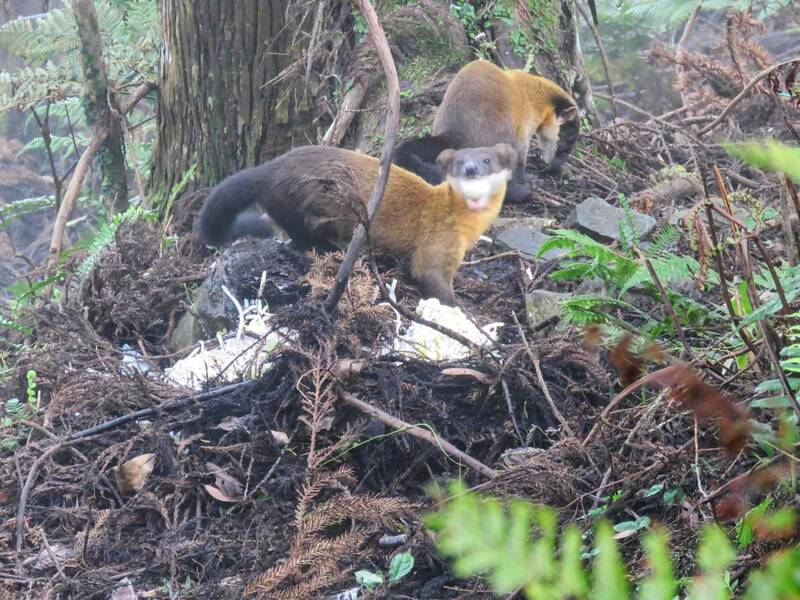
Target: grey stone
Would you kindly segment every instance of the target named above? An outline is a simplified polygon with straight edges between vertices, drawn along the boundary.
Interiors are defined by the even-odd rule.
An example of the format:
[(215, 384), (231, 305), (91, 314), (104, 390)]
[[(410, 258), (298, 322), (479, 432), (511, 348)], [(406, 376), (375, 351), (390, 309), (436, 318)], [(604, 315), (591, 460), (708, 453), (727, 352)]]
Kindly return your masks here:
[[(600, 198), (596, 197), (589, 197), (575, 208), (566, 220), (565, 225), (577, 229), (594, 238), (601, 241), (620, 241), (619, 225), (626, 217), (624, 209), (612, 206)], [(640, 239), (644, 238), (652, 232), (657, 223), (655, 219), (646, 215), (631, 210), (631, 218), (632, 224)]]
[(498, 244), (507, 249), (518, 250), (523, 257), (530, 259), (535, 259), (540, 258), (546, 260), (555, 260), (566, 254), (565, 249), (551, 249), (544, 253), (541, 257), (537, 257), (537, 253), (539, 249), (550, 237), (538, 230), (530, 227), (518, 226), (520, 227), (512, 227), (501, 232), (495, 239)]
[(537, 217), (498, 217), (489, 229), (487, 233), (488, 237), (494, 237), (504, 230), (514, 227), (523, 226), (542, 230), (556, 225), (557, 221), (551, 218)]
[[(536, 259), (536, 254), (541, 246), (549, 237), (541, 231), (545, 228), (554, 225), (555, 220), (536, 217), (524, 217), (522, 218), (497, 218), (487, 234), (500, 247), (505, 250), (518, 250), (526, 259)], [(564, 250), (554, 249), (544, 254), (543, 259), (548, 260), (553, 260), (564, 254)]]
[(305, 286), (297, 281), (306, 273), (310, 259), (292, 249), (290, 245), (271, 239), (255, 239), (249, 238), (240, 241), (225, 249), (217, 259), (210, 274), (193, 293), (191, 308), (180, 318), (168, 342), (168, 347), (172, 352), (188, 347), (202, 339), (210, 339), (218, 331), (234, 329), (238, 323), (238, 312), (232, 301), (223, 291), (223, 285), (239, 301), (257, 299), (261, 286), (262, 274), (266, 273), (265, 281), (260, 298), (265, 301), (270, 310), (296, 302), (305, 295)]
[(541, 322), (550, 318), (561, 314), (561, 302), (571, 296), (571, 294), (559, 293), (541, 289), (529, 292), (525, 298), (527, 318), (530, 325), (534, 326)]

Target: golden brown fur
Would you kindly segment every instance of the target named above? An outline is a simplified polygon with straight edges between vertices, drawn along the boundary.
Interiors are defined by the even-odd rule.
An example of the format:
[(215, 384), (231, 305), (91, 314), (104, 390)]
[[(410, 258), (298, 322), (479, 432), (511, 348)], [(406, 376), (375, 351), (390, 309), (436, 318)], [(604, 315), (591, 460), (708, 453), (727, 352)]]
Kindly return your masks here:
[(463, 67), (449, 84), (433, 123), (433, 136), (454, 148), (489, 146), (499, 143), (509, 143), (518, 152), (518, 163), (515, 174), (518, 179), (523, 177), (531, 137), (537, 135), (545, 161), (556, 170), (565, 162), (576, 141), (579, 128), (579, 114), (576, 104), (569, 94), (552, 81), (517, 70), (506, 71), (485, 60), (477, 60)]
[[(312, 244), (332, 243), (341, 246), (349, 240), (358, 221), (364, 217), (365, 206), (376, 179), (379, 161), (373, 157), (340, 148), (308, 146), (296, 149), (264, 165), (240, 172), (224, 181), (212, 190), (199, 215), (198, 224), (201, 238), (207, 243), (217, 244), (237, 236), (235, 219), (249, 204), (258, 203), (294, 240)], [(411, 275), (419, 282), (422, 295), (436, 297), (446, 303), (453, 304), (452, 279), (466, 252), (494, 221), (501, 209), (506, 187), (504, 175), (482, 210), (471, 210), (448, 181), (433, 187), (419, 177), (396, 166), (392, 166), (382, 204), (369, 229), (369, 240), (373, 246), (397, 255), (411, 257)], [(481, 150), (482, 163), (493, 159), (495, 171), (510, 172), (517, 157), (511, 148), (502, 145), (498, 150), (487, 149), (467, 150), (447, 154), (448, 162)], [(256, 233), (256, 227), (243, 227), (243, 233)], [(441, 165), (446, 170), (450, 167), (449, 163)]]

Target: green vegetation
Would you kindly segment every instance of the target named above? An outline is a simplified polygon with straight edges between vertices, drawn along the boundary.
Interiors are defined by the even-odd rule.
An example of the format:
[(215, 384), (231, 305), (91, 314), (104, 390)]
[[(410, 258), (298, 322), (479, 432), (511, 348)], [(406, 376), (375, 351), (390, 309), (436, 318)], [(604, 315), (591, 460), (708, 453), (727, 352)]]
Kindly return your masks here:
[[(461, 483), (452, 483), (448, 491), (451, 499), (426, 519), (427, 526), (437, 532), (437, 546), (443, 555), (452, 559), (454, 572), (461, 577), (480, 575), (486, 578), (496, 594), (508, 594), (522, 589), (529, 600), (624, 600), (630, 598), (645, 600), (673, 600), (681, 589), (681, 594), (693, 600), (727, 600), (733, 597), (730, 581), (730, 570), (736, 558), (736, 550), (723, 530), (718, 525), (708, 525), (703, 528), (697, 554), (700, 575), (688, 581), (676, 579), (666, 532), (657, 527), (641, 526), (641, 547), (647, 558), (648, 569), (645, 575), (629, 573), (621, 556), (615, 534), (621, 531), (602, 520), (593, 527), (591, 548), (585, 541), (589, 537), (572, 524), (559, 536), (557, 515), (553, 510), (517, 500), (507, 502), (470, 492)], [(794, 547), (775, 554), (751, 575), (743, 597), (748, 600), (788, 600), (800, 594), (800, 547)], [(784, 513), (778, 519), (784, 522), (795, 514)]]

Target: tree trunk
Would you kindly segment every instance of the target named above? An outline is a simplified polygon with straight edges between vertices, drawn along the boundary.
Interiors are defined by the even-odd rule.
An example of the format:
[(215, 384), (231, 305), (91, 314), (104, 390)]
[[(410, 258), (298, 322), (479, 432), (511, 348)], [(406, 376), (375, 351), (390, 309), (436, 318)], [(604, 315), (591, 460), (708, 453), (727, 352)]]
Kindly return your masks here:
[(102, 176), (102, 190), (111, 213), (124, 212), (128, 207), (128, 195), (122, 130), (119, 118), (111, 112), (109, 105), (109, 92), (106, 68), (102, 53), (102, 47), (94, 0), (76, 0), (71, 4), (80, 40), (80, 59), (84, 82), (83, 106), (90, 126), (97, 127), (107, 120), (109, 128), (109, 134), (99, 153)]
[(512, 16), (513, 24), (509, 25), (497, 18), (493, 24), (493, 32), (496, 40), (499, 63), (505, 67), (526, 69), (552, 80), (575, 96), (580, 105), (593, 115), (597, 115), (579, 44), (576, 14), (571, 0), (498, 0), (496, 6)]
[(237, 0), (229, 3), (216, 0), (162, 0), (161, 9), (164, 44), (159, 85), (158, 138), (154, 151), (150, 190), (161, 195), (169, 193), (191, 167), (195, 165), (195, 180), (201, 185), (211, 185), (242, 168), (258, 164), (291, 148), (314, 140), (312, 118), (297, 77), (291, 76), (279, 82), (272, 81), (290, 66), (301, 72), (306, 66), (296, 64), (304, 34), (312, 28), (314, 5), (283, 0)]

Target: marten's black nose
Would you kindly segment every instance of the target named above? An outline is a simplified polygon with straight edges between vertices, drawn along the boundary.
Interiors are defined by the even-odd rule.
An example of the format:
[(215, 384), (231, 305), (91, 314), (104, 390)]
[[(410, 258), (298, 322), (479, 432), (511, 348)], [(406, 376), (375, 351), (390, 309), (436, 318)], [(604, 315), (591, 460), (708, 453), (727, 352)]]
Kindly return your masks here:
[(470, 177), (478, 175), (478, 171), (476, 163), (471, 161), (465, 163), (464, 168), (464, 176)]

